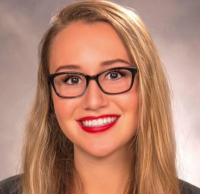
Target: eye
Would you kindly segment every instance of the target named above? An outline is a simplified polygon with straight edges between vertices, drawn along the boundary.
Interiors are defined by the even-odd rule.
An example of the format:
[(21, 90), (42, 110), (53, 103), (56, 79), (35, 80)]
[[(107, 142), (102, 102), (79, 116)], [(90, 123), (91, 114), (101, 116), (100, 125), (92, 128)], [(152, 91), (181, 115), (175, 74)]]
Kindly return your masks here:
[(111, 80), (117, 80), (121, 78), (122, 77), (126, 76), (127, 74), (126, 70), (118, 69), (120, 70), (113, 70), (108, 72), (105, 76), (107, 78)]
[(76, 85), (81, 83), (82, 81), (81, 77), (80, 77), (76, 75), (66, 75), (64, 79), (63, 78), (63, 83), (70, 85)]

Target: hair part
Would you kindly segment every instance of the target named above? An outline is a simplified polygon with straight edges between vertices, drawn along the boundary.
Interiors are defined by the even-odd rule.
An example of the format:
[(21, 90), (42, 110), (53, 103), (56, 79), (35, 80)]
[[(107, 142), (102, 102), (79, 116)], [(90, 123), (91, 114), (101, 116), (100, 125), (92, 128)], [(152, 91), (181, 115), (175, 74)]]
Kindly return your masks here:
[(72, 4), (62, 9), (58, 14), (54, 16), (51, 22), (51, 26), (44, 36), (40, 44), (39, 53), (39, 65), (37, 91), (34, 104), (27, 123), (27, 127), (26, 141), (24, 147), (24, 157), (23, 168), (24, 172), (22, 181), (23, 194), (46, 194), (53, 193), (57, 194), (63, 191), (67, 188), (67, 193), (71, 192), (74, 185), (80, 194), (82, 189), (81, 181), (75, 168), (73, 161), (73, 144), (62, 132), (57, 121), (55, 116), (51, 94), (51, 89), (47, 79), (49, 72), (49, 57), (53, 41), (60, 31), (67, 27), (70, 23), (81, 20), (87, 23), (102, 22), (107, 22), (113, 27), (122, 41), (133, 63), (135, 63), (139, 70), (139, 83), (140, 107), (139, 124), (137, 133), (131, 143), (130, 148), (133, 154), (132, 168), (130, 170), (130, 180), (127, 184), (126, 194), (150, 194), (154, 193), (165, 194), (180, 194), (175, 161), (175, 143), (173, 131), (173, 124), (170, 99), (170, 91), (165, 73), (153, 42), (144, 24), (137, 14), (132, 10), (107, 1), (98, 1), (85, 1)]

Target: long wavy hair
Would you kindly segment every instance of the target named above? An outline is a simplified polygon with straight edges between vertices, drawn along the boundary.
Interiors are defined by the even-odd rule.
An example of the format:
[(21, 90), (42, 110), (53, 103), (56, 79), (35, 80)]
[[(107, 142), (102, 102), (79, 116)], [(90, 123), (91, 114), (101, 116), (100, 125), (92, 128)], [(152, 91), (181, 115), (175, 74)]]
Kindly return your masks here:
[(133, 157), (131, 173), (131, 177), (125, 193), (132, 194), (180, 194), (176, 168), (175, 145), (171, 107), (169, 85), (159, 57), (154, 44), (143, 22), (140, 18), (132, 9), (123, 7), (107, 1), (96, 0), (98, 1), (86, 1), (75, 3), (65, 7), (52, 18), (51, 25), (41, 41), (39, 49), (39, 64), (37, 90), (35, 100), (27, 123), (24, 149), (23, 162), (22, 189), (24, 194), (49, 194), (70, 193), (74, 187), (82, 184), (74, 165), (73, 158), (73, 145), (62, 132), (55, 117), (50, 85), (47, 78), (49, 74), (49, 55), (52, 43), (59, 32), (65, 28), (72, 22), (82, 20), (88, 23), (92, 23), (100, 21), (109, 23), (115, 30), (126, 48), (129, 55), (139, 69), (139, 99), (140, 103), (139, 120), (139, 127), (130, 147), (133, 153)]

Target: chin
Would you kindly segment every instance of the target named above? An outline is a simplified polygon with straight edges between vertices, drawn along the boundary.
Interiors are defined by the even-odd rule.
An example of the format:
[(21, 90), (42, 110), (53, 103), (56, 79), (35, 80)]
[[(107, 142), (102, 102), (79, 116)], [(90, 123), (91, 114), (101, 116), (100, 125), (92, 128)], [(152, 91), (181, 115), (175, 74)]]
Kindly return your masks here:
[(101, 158), (105, 158), (105, 157), (118, 155), (120, 156), (123, 152), (124, 154), (124, 149), (127, 149), (127, 146), (121, 146), (114, 144), (116, 145), (112, 144), (113, 145), (109, 144), (111, 145), (103, 145), (105, 146), (99, 145), (90, 145), (82, 147), (81, 150), (86, 153), (92, 157)]

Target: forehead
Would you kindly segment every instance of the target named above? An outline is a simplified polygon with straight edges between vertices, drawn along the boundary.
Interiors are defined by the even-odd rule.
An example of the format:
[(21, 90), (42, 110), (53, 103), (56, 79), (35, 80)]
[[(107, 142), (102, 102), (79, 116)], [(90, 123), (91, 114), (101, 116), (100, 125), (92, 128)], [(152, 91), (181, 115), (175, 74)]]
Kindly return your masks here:
[(71, 22), (65, 29), (58, 33), (53, 42), (50, 53), (50, 73), (54, 73), (58, 67), (70, 64), (74, 64), (79, 65), (82, 70), (89, 70), (90, 72), (100, 70), (100, 64), (104, 61), (117, 59), (121, 59), (130, 62), (130, 60), (126, 49), (118, 35), (114, 29), (109, 23), (103, 22), (88, 23), (81, 21)]

